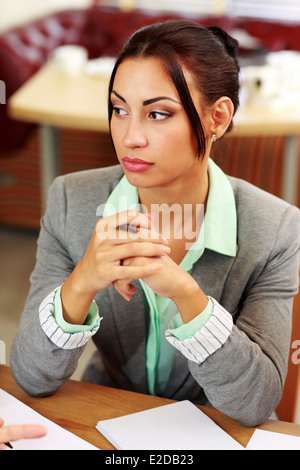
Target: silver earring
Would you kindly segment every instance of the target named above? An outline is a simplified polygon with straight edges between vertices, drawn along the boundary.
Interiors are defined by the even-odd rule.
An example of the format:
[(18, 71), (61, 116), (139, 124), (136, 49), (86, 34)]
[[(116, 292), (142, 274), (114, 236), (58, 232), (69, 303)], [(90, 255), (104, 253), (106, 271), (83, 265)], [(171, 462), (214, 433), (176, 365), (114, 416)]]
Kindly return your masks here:
[(217, 137), (215, 133), (213, 135), (212, 133), (211, 140), (214, 144), (215, 141), (216, 143)]

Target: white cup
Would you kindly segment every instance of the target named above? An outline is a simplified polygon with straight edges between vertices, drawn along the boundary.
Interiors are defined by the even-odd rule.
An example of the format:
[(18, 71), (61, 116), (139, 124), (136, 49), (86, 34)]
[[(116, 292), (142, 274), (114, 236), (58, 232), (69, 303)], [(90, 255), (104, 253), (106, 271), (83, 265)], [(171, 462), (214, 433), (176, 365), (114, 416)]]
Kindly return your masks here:
[(84, 47), (76, 45), (65, 45), (57, 48), (52, 52), (51, 56), (51, 60), (64, 75), (68, 75), (70, 76), (75, 75), (82, 71), (87, 61), (88, 55), (87, 51)]

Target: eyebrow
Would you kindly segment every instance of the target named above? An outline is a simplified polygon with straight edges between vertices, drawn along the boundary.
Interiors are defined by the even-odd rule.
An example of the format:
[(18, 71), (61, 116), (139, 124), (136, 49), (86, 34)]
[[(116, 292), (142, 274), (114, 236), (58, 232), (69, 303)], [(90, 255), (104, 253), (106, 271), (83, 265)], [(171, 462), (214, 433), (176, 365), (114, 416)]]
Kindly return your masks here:
[[(182, 104), (180, 102), (176, 100), (166, 96), (160, 96), (158, 97), (157, 97), (143, 101), (143, 105), (146, 106), (150, 104), (154, 103), (158, 101), (165, 100), (169, 100), (178, 104)], [(125, 103), (126, 103), (126, 100), (114, 90), (112, 90), (112, 93), (116, 95), (119, 99)]]
[(143, 103), (144, 106), (154, 103), (161, 100), (169, 100), (176, 103), (181, 104), (178, 101), (169, 97), (163, 96), (159, 97), (158, 97), (146, 100)]

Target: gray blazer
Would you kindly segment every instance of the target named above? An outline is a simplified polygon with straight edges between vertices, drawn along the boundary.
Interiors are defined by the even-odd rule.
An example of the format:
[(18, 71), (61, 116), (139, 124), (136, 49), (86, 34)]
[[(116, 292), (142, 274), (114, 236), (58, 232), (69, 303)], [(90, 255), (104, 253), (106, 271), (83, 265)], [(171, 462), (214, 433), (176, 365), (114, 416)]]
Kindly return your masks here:
[[(300, 234), (300, 210), (242, 180), (229, 177), (235, 195), (238, 222), (237, 255), (233, 258), (206, 249), (194, 267), (193, 276), (206, 294), (214, 298), (233, 315), (234, 323), (233, 330), (225, 344), (200, 365), (189, 361), (176, 349), (170, 376), (163, 396), (176, 400), (187, 399), (199, 404), (212, 405), (247, 426), (257, 425), (267, 419), (280, 401), (286, 374), (290, 343), (292, 303), (298, 288)], [(123, 174), (121, 166), (74, 173), (57, 178), (50, 189), (47, 210), (41, 224), (36, 265), (31, 277), (31, 287), (11, 353), (11, 367), (15, 379), (29, 394), (40, 396), (54, 393), (73, 373), (83, 349), (67, 350), (58, 349), (44, 333), (39, 322), (38, 311), (40, 303), (55, 288), (63, 283), (85, 252), (97, 220), (96, 208), (105, 202)], [(129, 304), (111, 287), (97, 294), (95, 299), (103, 318), (100, 328), (93, 338), (98, 351), (85, 376), (85, 380), (143, 393), (147, 393), (145, 361), (145, 334), (148, 311), (140, 284), (136, 281), (136, 293)]]

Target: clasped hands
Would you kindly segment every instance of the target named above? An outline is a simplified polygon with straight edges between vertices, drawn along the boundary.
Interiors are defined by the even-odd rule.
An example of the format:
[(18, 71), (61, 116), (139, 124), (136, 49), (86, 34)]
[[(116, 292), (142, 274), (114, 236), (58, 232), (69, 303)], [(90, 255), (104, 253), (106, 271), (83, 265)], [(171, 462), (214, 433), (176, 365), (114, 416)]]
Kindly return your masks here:
[[(171, 250), (165, 237), (154, 229), (153, 214), (144, 214), (136, 211), (128, 210), (101, 219), (97, 222), (94, 233), (85, 257), (89, 255), (89, 248), (94, 260), (99, 263), (97, 267), (101, 276), (101, 283), (105, 283), (104, 288), (112, 283), (119, 294), (129, 302), (135, 292), (135, 287), (130, 283), (135, 279), (142, 279), (158, 295), (175, 300), (184, 285), (195, 284), (193, 278), (174, 262), (169, 255)], [(100, 290), (98, 285), (96, 290)]]
[(131, 284), (134, 279), (141, 279), (159, 296), (171, 299), (177, 306), (179, 311), (187, 321), (194, 316), (195, 312), (201, 312), (207, 300), (193, 277), (178, 265), (169, 255), (171, 251), (165, 238), (155, 230), (151, 215), (129, 210), (105, 217), (97, 222), (86, 252), (62, 287), (61, 294), (64, 317), (67, 322), (79, 324), (84, 322), (91, 302), (97, 293), (113, 285), (117, 292), (129, 302), (135, 292), (135, 287)]
[(159, 295), (163, 297), (167, 297), (171, 298), (176, 292), (172, 287), (171, 278), (174, 274), (174, 270), (183, 271), (172, 260), (169, 256), (171, 250), (168, 246), (168, 241), (160, 234), (155, 230), (153, 222), (153, 214), (144, 214), (134, 211), (125, 211), (99, 221), (96, 228), (96, 232), (99, 239), (103, 241), (108, 238), (115, 240), (116, 244), (125, 248), (126, 252), (124, 257), (115, 261), (115, 265), (123, 268), (122, 276), (112, 282), (118, 293), (129, 302), (135, 292), (135, 287), (130, 283), (135, 279), (140, 278)]

